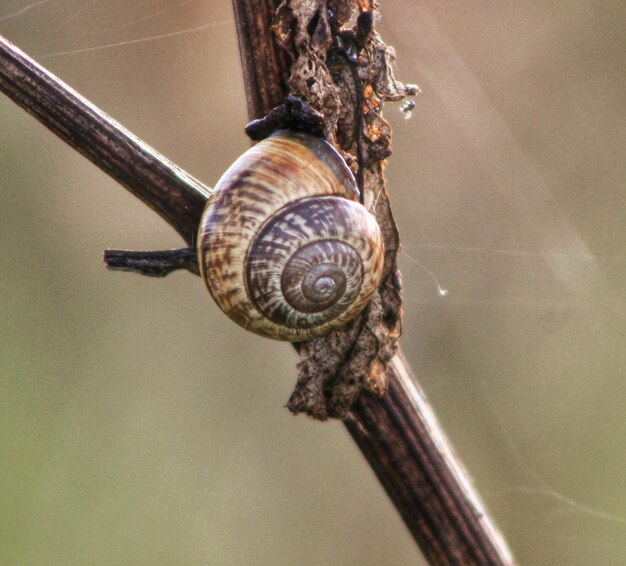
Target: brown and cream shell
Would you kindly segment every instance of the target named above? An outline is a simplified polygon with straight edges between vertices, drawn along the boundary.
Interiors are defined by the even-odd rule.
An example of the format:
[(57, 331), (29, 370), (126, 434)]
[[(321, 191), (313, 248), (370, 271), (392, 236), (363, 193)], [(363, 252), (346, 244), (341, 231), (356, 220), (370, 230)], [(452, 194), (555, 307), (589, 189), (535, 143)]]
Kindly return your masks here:
[(383, 245), (380, 230), (373, 216), (358, 201), (358, 191), (352, 174), (341, 157), (331, 145), (319, 138), (306, 134), (280, 130), (248, 150), (228, 169), (219, 181), (204, 211), (198, 237), (198, 254), (201, 273), (215, 301), (228, 316), (246, 329), (274, 339), (301, 341), (325, 334), (345, 324), (364, 308), (379, 284), (383, 263)]

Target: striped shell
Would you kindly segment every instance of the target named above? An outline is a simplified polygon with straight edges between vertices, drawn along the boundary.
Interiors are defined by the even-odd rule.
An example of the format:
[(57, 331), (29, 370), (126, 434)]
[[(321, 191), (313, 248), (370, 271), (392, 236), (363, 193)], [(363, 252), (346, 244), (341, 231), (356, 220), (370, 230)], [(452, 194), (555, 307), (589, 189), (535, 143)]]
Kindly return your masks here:
[(244, 153), (219, 180), (203, 214), (198, 241), (201, 273), (215, 301), (228, 316), (246, 329), (274, 339), (301, 341), (325, 334), (345, 324), (363, 309), (378, 286), (383, 266), (383, 245), (380, 230), (374, 218), (359, 202), (354, 178), (341, 157), (327, 142), (307, 134), (279, 131)]

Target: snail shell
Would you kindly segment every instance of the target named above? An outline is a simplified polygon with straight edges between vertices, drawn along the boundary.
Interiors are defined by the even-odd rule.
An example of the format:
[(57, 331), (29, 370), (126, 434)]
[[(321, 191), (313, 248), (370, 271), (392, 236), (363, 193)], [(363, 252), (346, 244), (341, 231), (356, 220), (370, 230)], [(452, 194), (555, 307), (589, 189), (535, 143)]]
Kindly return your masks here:
[(331, 145), (319, 138), (306, 134), (279, 130), (240, 156), (217, 183), (202, 216), (198, 240), (198, 254), (201, 273), (215, 302), (232, 319), (246, 329), (274, 339), (301, 341), (325, 334), (344, 325), (363, 309), (378, 286), (383, 268), (383, 244), (380, 230), (374, 218), (358, 201), (358, 191), (352, 174), (341, 157)]

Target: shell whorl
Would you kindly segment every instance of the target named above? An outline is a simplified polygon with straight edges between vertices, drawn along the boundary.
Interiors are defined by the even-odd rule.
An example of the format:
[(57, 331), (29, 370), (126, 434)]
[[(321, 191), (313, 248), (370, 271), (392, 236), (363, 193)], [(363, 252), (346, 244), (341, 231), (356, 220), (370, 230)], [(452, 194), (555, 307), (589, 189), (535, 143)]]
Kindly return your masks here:
[(307, 134), (280, 131), (245, 152), (226, 172), (219, 181), (204, 211), (199, 232), (198, 245), (201, 272), (214, 299), (223, 311), (238, 324), (256, 333), (276, 339), (302, 341), (324, 334), (345, 324), (363, 309), (378, 286), (383, 265), (383, 245), (380, 230), (374, 218), (358, 201), (358, 193), (353, 176), (340, 156), (327, 142)]

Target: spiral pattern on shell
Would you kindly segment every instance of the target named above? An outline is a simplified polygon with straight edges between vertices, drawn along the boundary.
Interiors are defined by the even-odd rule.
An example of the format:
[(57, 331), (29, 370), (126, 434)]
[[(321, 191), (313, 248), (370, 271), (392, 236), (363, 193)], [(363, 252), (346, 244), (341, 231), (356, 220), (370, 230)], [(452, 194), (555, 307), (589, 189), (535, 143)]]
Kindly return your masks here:
[(215, 301), (228, 316), (246, 329), (274, 339), (301, 341), (325, 334), (345, 324), (364, 308), (379, 284), (383, 262), (383, 245), (380, 230), (374, 218), (359, 202), (354, 178), (341, 157), (327, 142), (307, 134), (280, 130), (246, 152), (230, 167), (218, 182), (203, 214), (199, 233), (198, 246), (201, 273)]

